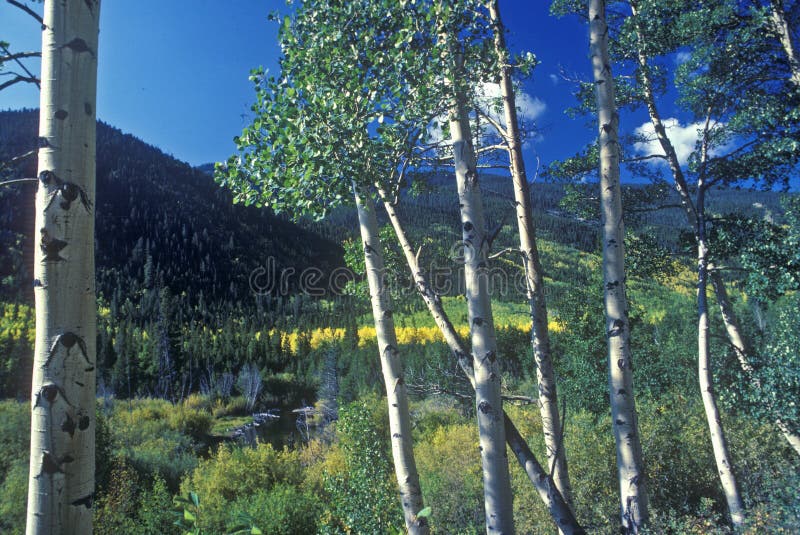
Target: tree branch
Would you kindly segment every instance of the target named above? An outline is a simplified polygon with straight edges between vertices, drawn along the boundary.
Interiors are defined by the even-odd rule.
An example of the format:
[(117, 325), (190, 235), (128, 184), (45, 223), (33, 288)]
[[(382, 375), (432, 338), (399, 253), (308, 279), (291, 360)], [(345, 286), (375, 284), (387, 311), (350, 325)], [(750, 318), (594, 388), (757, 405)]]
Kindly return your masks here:
[(22, 82), (33, 83), (40, 87), (39, 79), (35, 77), (24, 77), (20, 75), (17, 75), (12, 79), (0, 84), (0, 91), (17, 83)]
[(41, 16), (39, 15), (28, 6), (16, 0), (5, 0), (10, 4), (20, 9), (28, 14), (40, 23), (44, 28), (45, 24)]
[[(23, 64), (19, 58), (13, 58), (13, 61), (18, 64), (21, 69), (28, 75), (27, 81), (31, 81), (36, 84), (39, 89), (41, 89), (40, 82), (30, 70)], [(8, 56), (12, 56), (7, 47), (3, 46), (2, 48), (4, 53)]]
[(27, 183), (38, 182), (38, 178), (21, 178), (19, 179), (14, 179), (6, 181), (0, 182), (0, 186), (13, 185), (11, 184), (20, 183)]
[(626, 158), (621, 160), (622, 163), (630, 163), (649, 160), (652, 159), (657, 159), (668, 160), (666, 155), (658, 154), (653, 154), (645, 156), (630, 158)]
[[(41, 52), (20, 52), (18, 53), (9, 53), (5, 56), (0, 56), (0, 63), (21, 59), (33, 57), (41, 57)], [(3, 47), (6, 51), (5, 47)]]

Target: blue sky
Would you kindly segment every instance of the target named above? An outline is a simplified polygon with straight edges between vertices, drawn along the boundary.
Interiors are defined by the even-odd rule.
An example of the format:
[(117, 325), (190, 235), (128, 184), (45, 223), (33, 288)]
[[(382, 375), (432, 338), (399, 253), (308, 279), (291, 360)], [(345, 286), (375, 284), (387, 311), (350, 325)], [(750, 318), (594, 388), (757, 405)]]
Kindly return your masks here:
[[(269, 11), (287, 9), (283, 0), (110, 0), (102, 5), (98, 84), (98, 115), (101, 120), (132, 134), (193, 165), (223, 160), (236, 150), (232, 140), (246, 122), (254, 95), (248, 75), (251, 68), (262, 65), (276, 73), (276, 24), (266, 20)], [(541, 138), (528, 146), (526, 158), (530, 176), (535, 169), (537, 154), (544, 163), (573, 154), (595, 135), (586, 118), (571, 119), (564, 114), (564, 108), (574, 103), (571, 85), (559, 78), (560, 68), (589, 79), (587, 27), (578, 17), (558, 19), (549, 16), (547, 0), (506, 0), (500, 3), (509, 32), (508, 41), (513, 52), (533, 51), (542, 62), (525, 86), (526, 102), (541, 131)], [(2, 1), (0, 5), (0, 37), (10, 42), (14, 51), (40, 49), (40, 33), (36, 21)], [(17, 86), (0, 92), (0, 110), (38, 106), (38, 92), (34, 86)], [(38, 63), (30, 62), (31, 71), (38, 72)]]

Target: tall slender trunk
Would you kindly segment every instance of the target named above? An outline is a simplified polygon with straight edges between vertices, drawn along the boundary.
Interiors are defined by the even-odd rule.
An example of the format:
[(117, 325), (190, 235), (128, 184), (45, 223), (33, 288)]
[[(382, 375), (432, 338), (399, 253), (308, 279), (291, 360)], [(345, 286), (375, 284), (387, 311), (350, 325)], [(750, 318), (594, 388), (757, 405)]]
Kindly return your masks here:
[(94, 495), (96, 314), (94, 267), (95, 115), (98, 30), (100, 1), (47, 0), (44, 9), (38, 169), (40, 182), (36, 200), (37, 246), (35, 250), (34, 279), (36, 311), (36, 337), (32, 389), (30, 469), (26, 530), (28, 534), (73, 533), (89, 534), (92, 530), (92, 500)]
[(514, 532), (512, 497), (505, 444), (505, 432), (500, 388), (501, 380), (497, 356), (497, 349), (489, 289), (487, 262), (488, 244), (474, 151), (471, 142), (470, 126), (463, 99), (459, 94), (455, 100), (449, 124), (452, 138), (456, 179), (461, 218), (466, 296), (471, 337), (476, 398), (476, 406), (483, 471), (484, 497), (487, 533), (510, 534)]
[(407, 395), (400, 359), (390, 300), (390, 290), (387, 284), (382, 248), (380, 241), (374, 203), (369, 195), (362, 195), (356, 192), (355, 197), (363, 246), (366, 271), (370, 292), (371, 303), (387, 398), (393, 460), (406, 526), (410, 534), (429, 534), (428, 518), (417, 516), (424, 506), (413, 452), (412, 432)]
[(791, 74), (791, 81), (796, 87), (800, 87), (800, 57), (789, 26), (784, 9), (782, 0), (770, 0), (770, 16), (772, 24), (787, 58)]
[[(688, 223), (693, 229), (696, 241), (698, 238), (697, 219), (697, 208), (691, 197), (687, 181), (679, 162), (676, 152), (663, 124), (655, 101), (647, 58), (640, 45), (637, 56), (643, 95), (650, 119), (657, 138), (665, 154), (672, 174), (675, 188), (680, 198)], [(735, 352), (741, 369), (751, 381), (758, 381), (753, 375), (753, 368), (747, 358), (751, 353), (728, 295), (723, 277), (709, 260), (707, 268), (724, 324), (727, 337)], [(800, 435), (791, 431), (778, 417), (776, 425), (794, 450), (800, 455)], [(641, 42), (645, 36), (637, 30), (637, 38)], [(632, 5), (633, 17), (637, 16), (636, 6)]]
[(744, 524), (744, 508), (733, 471), (728, 447), (716, 401), (709, 352), (709, 326), (707, 296), (708, 252), (706, 240), (706, 226), (704, 217), (705, 187), (701, 182), (698, 187), (697, 207), (698, 251), (698, 295), (697, 299), (698, 317), (698, 378), (717, 468), (734, 527), (739, 528)]
[(624, 229), (619, 174), (618, 114), (615, 106), (614, 85), (608, 52), (608, 32), (605, 0), (589, 0), (590, 48), (596, 91), (599, 127), (601, 208), (605, 310), (608, 347), (609, 385), (613, 428), (616, 442), (618, 475), (620, 490), (622, 527), (626, 533), (636, 533), (648, 519), (648, 506), (646, 483), (634, 397), (632, 371), (632, 358), (629, 339), (630, 333), (624, 263)]
[[(419, 294), (425, 303), (441, 332), (451, 352), (474, 389), (475, 383), (473, 364), (465, 347), (443, 307), (440, 299), (429, 283), (424, 271), (420, 267), (416, 256), (393, 206), (390, 202), (384, 199), (384, 206), (402, 249)], [(548, 509), (560, 531), (566, 535), (572, 534), (576, 535), (585, 533), (584, 529), (579, 525), (570, 507), (557, 488), (549, 473), (544, 470), (511, 420), (504, 411), (506, 442)], [(381, 191), (381, 196), (387, 200), (386, 194)]]
[(511, 77), (511, 69), (498, 0), (493, 0), (489, 5), (490, 16), (494, 26), (495, 50), (500, 66), (500, 85), (506, 125), (506, 141), (508, 145), (511, 173), (514, 186), (515, 206), (521, 253), (523, 257), (532, 327), (531, 338), (533, 353), (537, 368), (538, 397), (548, 461), (556, 485), (566, 501), (572, 505), (572, 494), (563, 442), (556, 383), (552, 361), (548, 325), (548, 317), (543, 278), (530, 202), (530, 191), (523, 157), (514, 90)]

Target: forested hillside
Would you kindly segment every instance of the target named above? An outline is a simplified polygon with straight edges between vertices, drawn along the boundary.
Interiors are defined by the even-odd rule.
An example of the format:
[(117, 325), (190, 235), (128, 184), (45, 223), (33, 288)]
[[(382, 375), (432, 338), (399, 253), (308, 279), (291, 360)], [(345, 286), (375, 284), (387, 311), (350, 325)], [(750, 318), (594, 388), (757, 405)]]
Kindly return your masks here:
[[(173, 295), (184, 295), (185, 305), (192, 309), (203, 299), (207, 307), (224, 309), (253, 303), (249, 282), (250, 273), (273, 257), (278, 269), (292, 266), (299, 271), (313, 265), (326, 273), (343, 263), (339, 246), (264, 210), (232, 205), (230, 196), (215, 186), (210, 176), (113, 127), (100, 123), (98, 130), (97, 157), (97, 281), (99, 293), (116, 307), (137, 290), (149, 287), (168, 288)], [(0, 190), (0, 212), (2, 219), (2, 292), (6, 298), (16, 296), (31, 299), (34, 187), (29, 184)], [(38, 111), (0, 111), (0, 161), (28, 152), (37, 145)], [(30, 158), (8, 178), (35, 176), (35, 159)]]

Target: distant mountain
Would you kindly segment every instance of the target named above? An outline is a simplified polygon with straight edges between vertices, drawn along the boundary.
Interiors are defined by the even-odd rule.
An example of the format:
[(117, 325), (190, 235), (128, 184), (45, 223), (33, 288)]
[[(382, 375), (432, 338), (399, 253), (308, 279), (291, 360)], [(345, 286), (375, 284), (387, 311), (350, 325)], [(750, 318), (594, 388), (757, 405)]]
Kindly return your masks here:
[[(249, 282), (251, 272), (273, 260), (277, 270), (292, 267), (298, 273), (308, 267), (318, 267), (324, 274), (343, 264), (341, 247), (334, 242), (277, 216), (266, 209), (233, 205), (230, 194), (217, 187), (209, 173), (211, 165), (193, 168), (134, 137), (106, 124), (98, 123), (97, 142), (96, 257), (98, 290), (106, 299), (121, 302), (131, 293), (144, 288), (162, 287), (192, 303), (204, 302), (204, 307), (253, 303)], [(5, 297), (29, 299), (33, 293), (28, 287), (32, 281), (35, 184), (0, 187), (0, 293)], [(38, 112), (33, 110), (0, 112), (0, 163), (30, 150), (36, 145)], [(30, 158), (22, 165), (3, 173), (3, 179), (36, 176), (36, 159)]]

